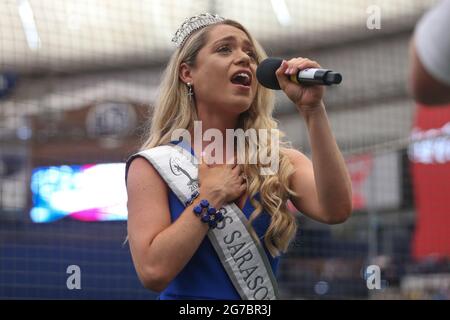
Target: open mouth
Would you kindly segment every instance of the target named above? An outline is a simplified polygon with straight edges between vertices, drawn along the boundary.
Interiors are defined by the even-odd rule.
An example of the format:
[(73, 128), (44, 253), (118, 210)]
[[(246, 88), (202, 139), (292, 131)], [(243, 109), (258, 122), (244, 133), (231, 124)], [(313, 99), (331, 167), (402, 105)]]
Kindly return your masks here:
[(231, 81), (234, 84), (243, 86), (248, 87), (250, 87), (252, 80), (252, 74), (247, 71), (239, 71), (232, 76)]

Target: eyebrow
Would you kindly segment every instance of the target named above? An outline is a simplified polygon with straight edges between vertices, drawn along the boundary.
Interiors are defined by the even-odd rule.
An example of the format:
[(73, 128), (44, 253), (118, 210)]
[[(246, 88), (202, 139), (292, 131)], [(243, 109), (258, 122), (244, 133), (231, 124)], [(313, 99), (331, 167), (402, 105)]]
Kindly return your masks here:
[[(223, 38), (222, 38), (214, 42), (213, 45), (217, 45), (215, 44), (226, 41), (232, 41), (236, 42), (236, 37), (234, 36), (228, 36)], [(244, 41), (245, 45), (247, 45), (254, 49), (254, 46), (249, 40), (245, 39)]]

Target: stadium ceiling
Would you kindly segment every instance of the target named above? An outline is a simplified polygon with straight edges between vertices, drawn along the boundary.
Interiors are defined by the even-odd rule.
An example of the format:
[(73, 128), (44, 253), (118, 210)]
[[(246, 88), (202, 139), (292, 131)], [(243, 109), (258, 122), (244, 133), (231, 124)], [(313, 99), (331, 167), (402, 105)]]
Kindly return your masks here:
[[(227, 0), (221, 1), (199, 0), (6, 0), (0, 2), (0, 70), (11, 69), (25, 73), (49, 71), (64, 72), (92, 69), (102, 69), (120, 66), (127, 67), (157, 64), (165, 61), (174, 48), (171, 42), (172, 35), (186, 17), (203, 12), (216, 12), (225, 17), (235, 19), (244, 24), (266, 48), (269, 53), (307, 48), (348, 41), (381, 33), (397, 32), (401, 30), (411, 30), (420, 15), (437, 0), (273, 0)], [(367, 29), (367, 19), (378, 10), (381, 18), (381, 30), (371, 30)]]

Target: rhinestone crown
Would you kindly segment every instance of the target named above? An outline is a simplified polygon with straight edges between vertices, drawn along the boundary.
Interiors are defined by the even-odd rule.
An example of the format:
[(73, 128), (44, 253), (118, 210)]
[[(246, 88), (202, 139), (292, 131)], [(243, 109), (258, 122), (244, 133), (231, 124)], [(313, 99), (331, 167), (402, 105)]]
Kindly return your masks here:
[(198, 30), (205, 27), (226, 20), (218, 15), (213, 15), (209, 13), (204, 13), (199, 15), (194, 16), (185, 20), (181, 26), (176, 32), (172, 40), (176, 45), (178, 47), (182, 47), (187, 38), (193, 33)]

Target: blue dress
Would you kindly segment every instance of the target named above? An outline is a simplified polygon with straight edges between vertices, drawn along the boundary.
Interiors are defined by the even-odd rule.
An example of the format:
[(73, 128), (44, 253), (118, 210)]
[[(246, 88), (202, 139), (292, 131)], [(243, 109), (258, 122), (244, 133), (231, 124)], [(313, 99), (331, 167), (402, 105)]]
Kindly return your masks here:
[[(160, 294), (158, 298), (162, 300), (193, 299), (212, 299), (235, 300), (241, 299), (228, 276), (217, 254), (208, 237), (206, 235), (201, 244), (190, 260), (182, 270)], [(260, 240), (272, 268), (273, 273), (276, 277), (279, 261), (279, 256), (274, 258), (270, 254), (265, 245), (263, 238), (266, 231), (270, 223), (270, 215), (264, 210), (252, 224)], [(181, 215), (185, 208), (182, 203), (170, 189), (168, 195), (171, 220), (173, 222)], [(242, 210), (248, 220), (254, 209), (248, 198)], [(190, 150), (193, 155), (193, 150), (189, 147)]]

